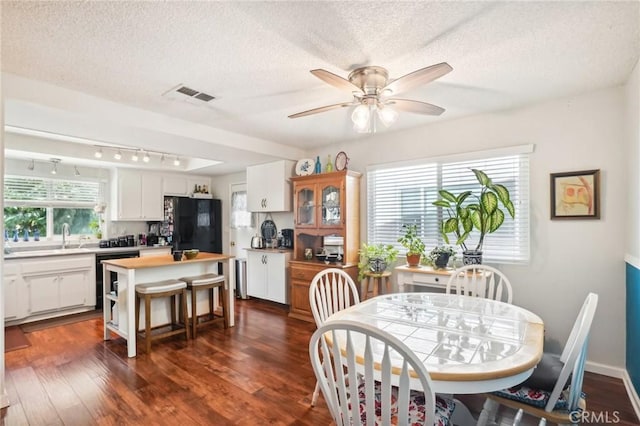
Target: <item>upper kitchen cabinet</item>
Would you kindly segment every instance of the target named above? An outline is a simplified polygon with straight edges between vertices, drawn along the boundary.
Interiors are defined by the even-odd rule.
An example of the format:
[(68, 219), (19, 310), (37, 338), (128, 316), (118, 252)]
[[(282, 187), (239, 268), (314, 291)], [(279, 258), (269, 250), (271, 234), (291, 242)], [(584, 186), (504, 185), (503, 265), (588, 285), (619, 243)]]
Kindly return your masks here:
[(199, 190), (202, 192), (209, 192), (211, 187), (211, 179), (205, 176), (191, 175), (164, 175), (162, 179), (163, 194), (167, 196), (190, 196)]
[(163, 207), (163, 196), (162, 177), (156, 174), (131, 170), (116, 169), (112, 172), (111, 187), (111, 192), (112, 220), (142, 220), (146, 221), (163, 220), (164, 216)]
[(253, 166), (247, 168), (247, 187), (248, 209), (252, 212), (278, 212), (291, 211), (291, 184), (290, 179), (293, 173), (295, 162), (287, 160), (279, 161)]

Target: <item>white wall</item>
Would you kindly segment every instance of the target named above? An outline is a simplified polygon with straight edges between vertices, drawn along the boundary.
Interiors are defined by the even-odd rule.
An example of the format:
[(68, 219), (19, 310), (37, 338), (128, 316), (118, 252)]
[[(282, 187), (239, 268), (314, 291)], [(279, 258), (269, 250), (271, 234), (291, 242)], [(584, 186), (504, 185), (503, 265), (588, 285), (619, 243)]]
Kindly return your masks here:
[(626, 126), (628, 145), (627, 168), (628, 166), (628, 206), (626, 223), (628, 232), (626, 244), (627, 248), (627, 255), (632, 257), (636, 267), (640, 269), (640, 222), (638, 219), (640, 216), (640, 174), (640, 60), (636, 65), (625, 88), (626, 102)]
[[(348, 168), (365, 173), (368, 165), (534, 143), (535, 150), (531, 157), (531, 263), (524, 266), (505, 265), (500, 268), (510, 277), (514, 287), (514, 303), (528, 308), (544, 319), (549, 349), (557, 351), (564, 344), (586, 294), (592, 290), (600, 295), (597, 317), (592, 331), (589, 360), (617, 367), (624, 367), (625, 336), (624, 245), (626, 232), (627, 186), (626, 134), (624, 130), (625, 108), (624, 89), (619, 87), (531, 106), (526, 108), (470, 117), (392, 134), (379, 133), (360, 141), (332, 146), (319, 152), (309, 152), (309, 156), (324, 158), (345, 149), (351, 160)], [(601, 220), (576, 220), (550, 221), (549, 173), (575, 171), (601, 169)], [(366, 239), (366, 173), (363, 177), (361, 231), (362, 239)]]

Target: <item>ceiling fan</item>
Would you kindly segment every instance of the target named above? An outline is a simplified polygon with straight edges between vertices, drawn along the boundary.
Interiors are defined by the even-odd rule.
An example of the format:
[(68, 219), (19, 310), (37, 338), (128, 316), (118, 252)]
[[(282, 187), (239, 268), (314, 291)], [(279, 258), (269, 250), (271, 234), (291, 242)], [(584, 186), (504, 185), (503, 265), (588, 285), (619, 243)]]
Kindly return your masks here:
[(448, 63), (444, 62), (420, 69), (394, 80), (390, 80), (387, 69), (377, 66), (370, 66), (358, 68), (351, 72), (346, 79), (323, 69), (317, 69), (309, 71), (315, 76), (327, 83), (341, 90), (349, 92), (354, 96), (352, 101), (320, 107), (290, 115), (289, 118), (296, 118), (344, 107), (356, 106), (351, 117), (356, 130), (360, 132), (375, 132), (375, 120), (373, 111), (377, 112), (377, 117), (387, 127), (398, 119), (398, 110), (427, 115), (439, 115), (445, 112), (444, 108), (420, 101), (394, 98), (394, 96), (420, 85), (428, 83), (452, 71), (452, 67)]

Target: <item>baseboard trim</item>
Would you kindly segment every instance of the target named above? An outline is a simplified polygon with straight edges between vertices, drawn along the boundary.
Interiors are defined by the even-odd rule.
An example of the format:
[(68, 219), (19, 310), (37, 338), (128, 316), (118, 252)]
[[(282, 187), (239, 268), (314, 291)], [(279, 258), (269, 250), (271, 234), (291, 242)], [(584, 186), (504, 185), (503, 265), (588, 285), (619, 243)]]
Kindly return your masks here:
[(609, 365), (588, 361), (586, 361), (585, 366), (585, 370), (594, 373), (616, 378), (622, 379), (627, 370), (619, 367), (614, 367)]
[(10, 400), (6, 391), (4, 389), (0, 395), (0, 408), (5, 408), (9, 406), (10, 404)]
[(624, 384), (628, 395), (635, 412), (637, 418), (640, 419), (640, 398), (637, 393), (629, 375), (625, 369), (623, 375), (622, 380)]

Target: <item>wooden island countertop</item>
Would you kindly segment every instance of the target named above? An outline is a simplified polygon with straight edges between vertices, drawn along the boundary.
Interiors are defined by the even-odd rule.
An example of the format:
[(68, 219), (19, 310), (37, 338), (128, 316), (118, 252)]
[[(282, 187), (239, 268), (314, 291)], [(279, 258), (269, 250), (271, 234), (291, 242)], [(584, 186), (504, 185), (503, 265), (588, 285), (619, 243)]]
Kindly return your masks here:
[(232, 256), (222, 254), (203, 252), (199, 252), (195, 259), (188, 260), (184, 258), (180, 261), (174, 261), (173, 255), (167, 255), (149, 256), (134, 258), (128, 258), (108, 260), (101, 261), (103, 264), (107, 264), (127, 269), (137, 269), (152, 268), (166, 266), (173, 266), (186, 263), (209, 262), (220, 262), (228, 260), (232, 258)]

